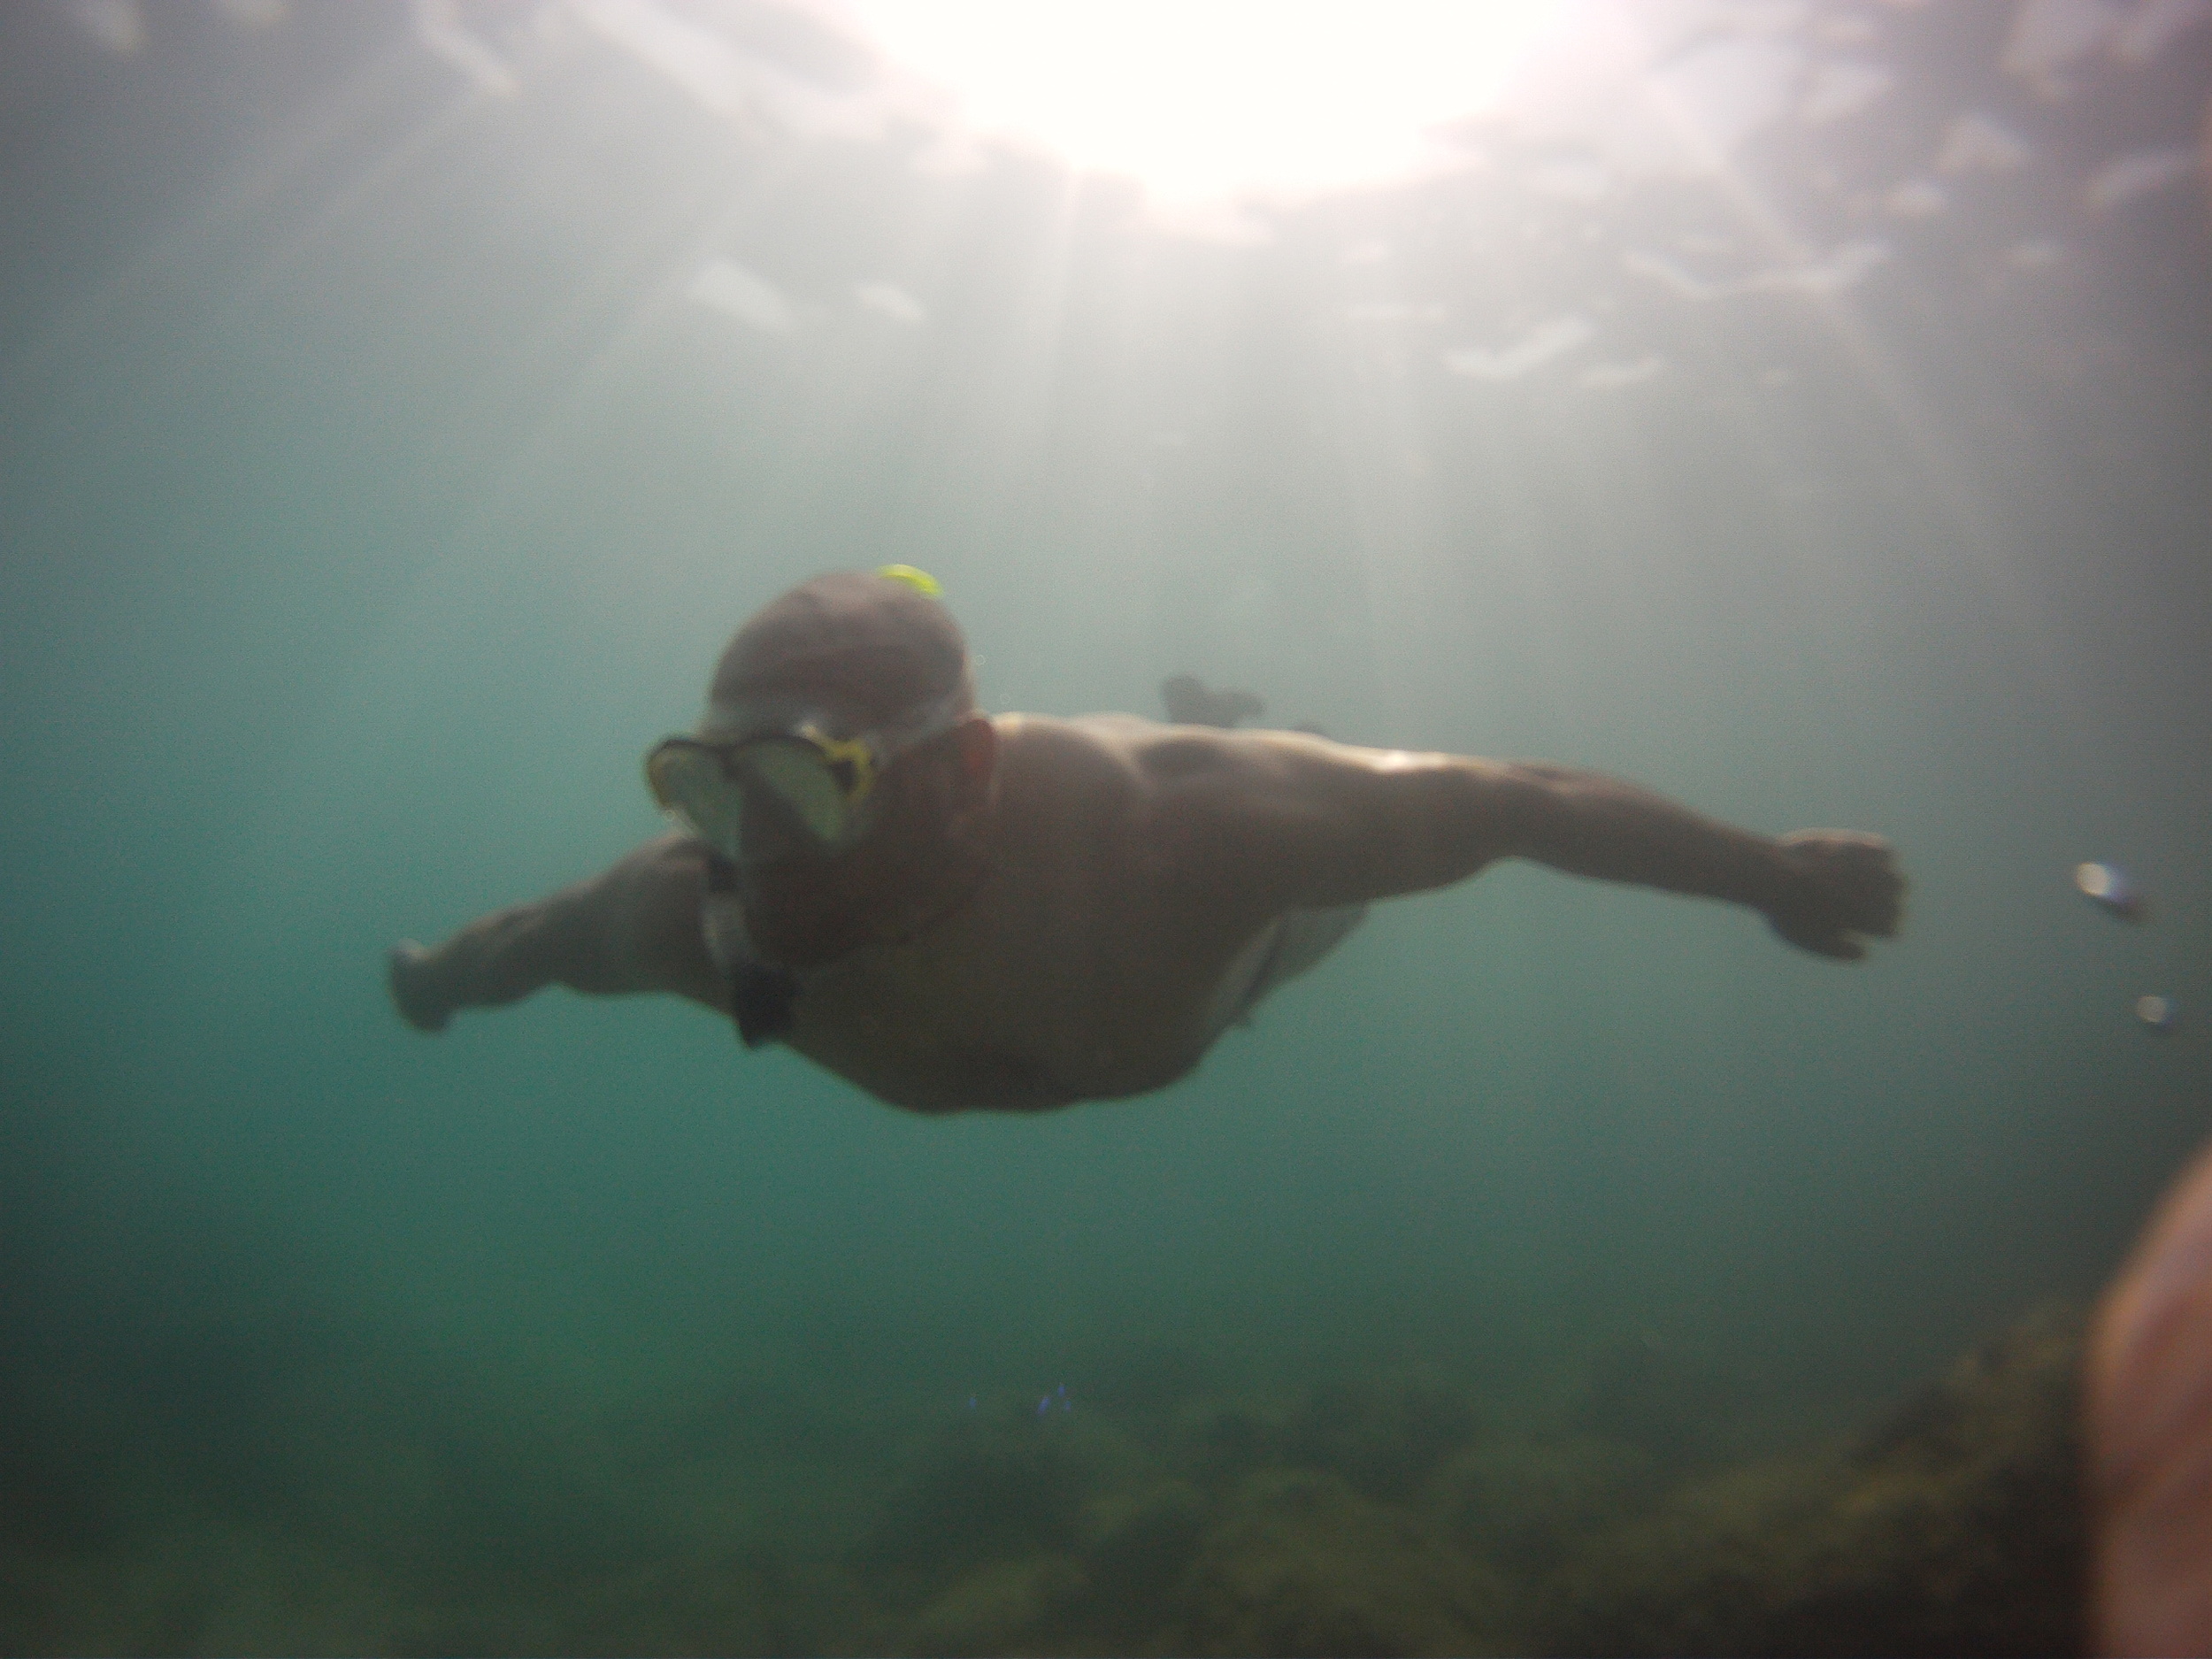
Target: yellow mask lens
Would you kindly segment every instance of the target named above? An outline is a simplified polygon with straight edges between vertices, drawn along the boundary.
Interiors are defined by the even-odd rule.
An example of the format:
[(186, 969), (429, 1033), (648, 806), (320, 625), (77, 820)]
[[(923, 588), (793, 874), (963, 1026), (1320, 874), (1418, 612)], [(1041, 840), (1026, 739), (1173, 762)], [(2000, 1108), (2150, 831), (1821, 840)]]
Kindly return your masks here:
[(781, 740), (759, 745), (743, 755), (738, 763), (742, 776), (757, 779), (817, 841), (833, 847), (848, 840), (853, 829), (852, 807), (860, 791), (848, 787), (839, 775), (840, 761), (813, 743)]
[(749, 861), (785, 856), (800, 849), (795, 834), (825, 850), (849, 846), (861, 833), (857, 808), (872, 788), (878, 770), (874, 749), (865, 739), (831, 739), (805, 730), (725, 748), (681, 738), (667, 740), (647, 757), (648, 785), (662, 809), (679, 815), (695, 833), (730, 858)]
[(742, 797), (717, 752), (683, 740), (672, 740), (657, 748), (648, 757), (646, 772), (649, 789), (663, 810), (679, 815), (696, 835), (726, 856), (737, 856), (742, 816)]

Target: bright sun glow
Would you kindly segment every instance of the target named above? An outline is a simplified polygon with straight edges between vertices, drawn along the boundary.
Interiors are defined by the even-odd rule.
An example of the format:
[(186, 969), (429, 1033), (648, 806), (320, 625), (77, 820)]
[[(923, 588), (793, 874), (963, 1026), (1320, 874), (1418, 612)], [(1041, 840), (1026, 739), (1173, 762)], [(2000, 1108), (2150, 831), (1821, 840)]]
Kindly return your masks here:
[(971, 129), (1024, 135), (1087, 170), (1133, 175), (1158, 200), (1191, 203), (1245, 190), (1296, 194), (1403, 174), (1431, 153), (1428, 129), (1492, 104), (1515, 71), (1571, 9), (1572, 0), (847, 0), (844, 8), (893, 60), (956, 96)]

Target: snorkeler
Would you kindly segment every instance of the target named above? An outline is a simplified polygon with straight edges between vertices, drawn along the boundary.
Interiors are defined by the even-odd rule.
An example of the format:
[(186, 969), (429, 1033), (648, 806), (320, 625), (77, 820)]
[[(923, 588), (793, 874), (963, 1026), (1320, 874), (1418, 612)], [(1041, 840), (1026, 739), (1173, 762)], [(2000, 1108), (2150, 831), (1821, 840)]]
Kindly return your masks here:
[(887, 1102), (920, 1111), (1032, 1110), (1155, 1090), (1179, 1079), (1270, 990), (1320, 960), (1372, 901), (1445, 887), (1511, 856), (1574, 874), (1728, 901), (1760, 911), (1786, 941), (1844, 961), (1897, 928), (1903, 885), (1884, 840), (1850, 832), (1808, 831), (1776, 839), (1709, 821), (1639, 787), (1569, 767), (1344, 746), (1312, 734), (1098, 716), (1065, 719), (979, 710), (963, 635), (926, 575), (896, 567), (815, 578), (772, 602), (740, 629), (720, 659), (697, 732), (662, 741), (646, 758), (648, 787), (678, 826), (580, 885), (480, 919), (431, 949), (403, 942), (388, 956), (391, 995), (411, 1025), (438, 1032), (458, 1009), (510, 1003), (554, 982), (589, 994), (672, 992), (733, 1018), (748, 1046), (779, 1041)]

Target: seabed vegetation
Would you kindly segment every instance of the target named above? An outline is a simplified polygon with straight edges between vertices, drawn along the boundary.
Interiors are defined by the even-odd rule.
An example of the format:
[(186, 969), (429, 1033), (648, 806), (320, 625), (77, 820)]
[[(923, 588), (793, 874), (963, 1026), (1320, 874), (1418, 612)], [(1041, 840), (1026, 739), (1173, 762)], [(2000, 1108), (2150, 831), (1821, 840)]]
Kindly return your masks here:
[[(88, 1469), (62, 1440), (12, 1432), (0, 1552), (0, 1641), (8, 1652), (713, 1653), (980, 1655), (2066, 1654), (2084, 1647), (2082, 1538), (2074, 1427), (2078, 1310), (2041, 1308), (1855, 1435), (1777, 1455), (1724, 1455), (1709, 1396), (1637, 1343), (1598, 1354), (1548, 1424), (1491, 1422), (1474, 1392), (1431, 1371), (1379, 1371), (1274, 1396), (1210, 1387), (1202, 1368), (1168, 1363), (1106, 1397), (979, 1400), (932, 1427), (848, 1441), (810, 1478), (815, 1440), (770, 1401), (739, 1392), (650, 1420), (603, 1425), (554, 1450), (509, 1421), (462, 1429), (464, 1411), (359, 1404), (357, 1444), (334, 1448), (326, 1420), (285, 1424), (302, 1400), (278, 1388), (172, 1436), (152, 1461)], [(781, 1474), (760, 1462), (768, 1443), (781, 1446)]]

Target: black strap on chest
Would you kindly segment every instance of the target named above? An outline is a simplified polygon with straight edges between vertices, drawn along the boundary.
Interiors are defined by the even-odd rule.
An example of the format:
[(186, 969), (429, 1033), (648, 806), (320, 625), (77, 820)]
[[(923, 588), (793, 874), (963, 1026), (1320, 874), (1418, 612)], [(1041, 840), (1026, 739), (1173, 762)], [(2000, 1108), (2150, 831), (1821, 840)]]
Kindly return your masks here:
[[(794, 1004), (801, 987), (797, 978), (787, 969), (764, 962), (748, 953), (735, 952), (727, 965), (730, 981), (732, 1009), (739, 1036), (747, 1048), (757, 1048), (787, 1035), (794, 1025)], [(718, 855), (709, 854), (705, 883), (710, 895), (734, 895), (737, 888), (734, 863)]]

